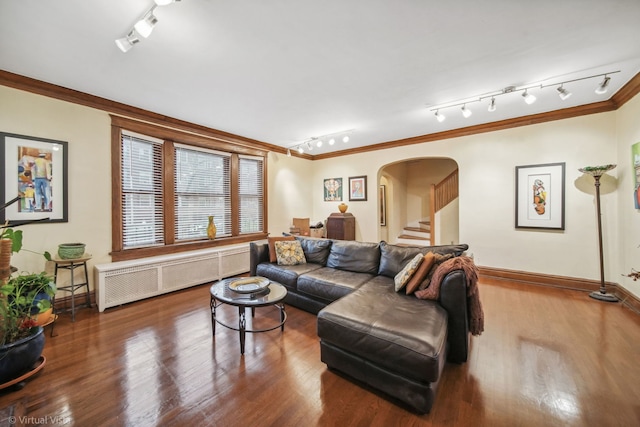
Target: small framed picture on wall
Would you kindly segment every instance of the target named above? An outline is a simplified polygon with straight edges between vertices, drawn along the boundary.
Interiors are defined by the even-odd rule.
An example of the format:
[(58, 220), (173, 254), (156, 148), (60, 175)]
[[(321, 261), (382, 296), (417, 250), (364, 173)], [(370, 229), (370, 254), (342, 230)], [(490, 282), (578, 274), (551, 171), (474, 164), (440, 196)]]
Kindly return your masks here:
[(367, 176), (359, 176), (357, 177), (349, 177), (349, 201), (367, 201)]

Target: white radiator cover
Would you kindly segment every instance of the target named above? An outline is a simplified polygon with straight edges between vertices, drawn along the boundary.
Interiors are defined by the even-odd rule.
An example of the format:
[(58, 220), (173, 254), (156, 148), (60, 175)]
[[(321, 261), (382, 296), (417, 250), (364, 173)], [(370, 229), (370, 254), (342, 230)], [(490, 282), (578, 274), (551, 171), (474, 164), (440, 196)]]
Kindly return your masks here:
[(216, 248), (199, 250), (126, 261), (95, 265), (94, 269), (96, 289), (96, 298), (100, 312), (108, 308), (189, 287), (244, 273), (249, 271), (249, 243)]

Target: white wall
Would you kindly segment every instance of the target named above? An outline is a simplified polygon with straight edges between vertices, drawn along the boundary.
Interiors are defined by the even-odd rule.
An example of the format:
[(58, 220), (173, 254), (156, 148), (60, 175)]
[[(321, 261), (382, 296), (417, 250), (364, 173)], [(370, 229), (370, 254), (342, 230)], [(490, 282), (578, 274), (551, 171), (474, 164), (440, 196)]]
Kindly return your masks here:
[[(356, 216), (356, 239), (367, 241), (378, 241), (380, 232), (378, 212), (377, 179), (383, 166), (413, 158), (446, 157), (457, 162), (460, 172), (460, 242), (468, 243), (478, 265), (598, 280), (599, 274), (594, 196), (577, 187), (585, 180), (578, 171), (579, 167), (609, 163), (619, 164), (609, 175), (619, 178), (618, 190), (602, 196), (606, 280), (620, 283), (640, 297), (640, 284), (622, 277), (631, 267), (640, 268), (640, 214), (631, 205), (632, 186), (630, 145), (640, 141), (640, 95), (633, 100), (617, 111), (452, 139), (314, 161), (271, 153), (268, 159), (269, 232), (275, 235), (288, 230), (292, 217), (308, 217), (313, 221), (321, 221), (337, 210), (338, 202), (323, 202), (323, 179), (333, 177), (368, 176), (368, 201), (349, 202), (345, 193), (350, 212)], [(0, 129), (5, 132), (68, 141), (69, 156), (69, 223), (25, 225), (25, 247), (38, 252), (55, 251), (59, 242), (80, 241), (87, 243), (87, 251), (94, 255), (90, 265), (110, 261), (111, 233), (110, 118), (105, 112), (0, 86)], [(515, 166), (566, 161), (566, 229), (562, 231), (525, 231), (514, 228), (514, 182)], [(398, 200), (397, 205), (390, 204), (387, 209), (391, 223), (405, 224), (401, 211), (406, 201), (393, 194), (395, 186), (406, 182), (406, 177), (388, 177), (389, 200)], [(14, 265), (29, 272), (43, 268), (43, 259), (26, 251), (14, 256)]]
[(613, 253), (617, 255), (614, 257), (620, 261), (617, 272), (621, 275), (613, 279), (640, 297), (640, 282), (621, 276), (628, 273), (633, 269), (640, 270), (640, 210), (636, 210), (633, 202), (634, 180), (634, 174), (631, 153), (631, 145), (640, 142), (640, 95), (636, 97), (619, 109), (616, 115), (617, 121), (616, 125), (618, 145), (617, 167), (619, 180), (617, 190), (618, 198), (619, 220), (618, 224), (621, 238), (619, 244), (613, 248)]
[[(5, 132), (64, 141), (68, 141), (68, 223), (41, 223), (18, 227), (23, 230), (23, 248), (41, 253), (47, 251), (56, 254), (58, 244), (68, 242), (86, 242), (86, 251), (94, 255), (89, 264), (89, 276), (93, 275), (91, 265), (111, 261), (109, 254), (111, 247), (111, 223), (110, 118), (105, 112), (5, 87), (0, 85), (0, 130)], [(23, 271), (41, 271), (45, 269), (45, 261), (42, 256), (25, 251), (12, 256), (12, 264)]]
[[(457, 162), (460, 173), (460, 242), (468, 243), (478, 265), (508, 269), (599, 280), (599, 269), (594, 196), (577, 189), (575, 181), (583, 175), (578, 171), (579, 167), (617, 162), (615, 111), (452, 139), (316, 161), (315, 178), (318, 182), (323, 176), (376, 175), (383, 166), (408, 159), (430, 157), (448, 157)], [(565, 207), (566, 227), (564, 231), (523, 230), (515, 228), (515, 166), (566, 162)], [(619, 192), (602, 195), (606, 280), (618, 282), (620, 277), (620, 265), (613, 253), (619, 239), (617, 199)], [(360, 234), (358, 240), (377, 241), (377, 229), (371, 226), (377, 219), (377, 205), (371, 200), (354, 208)], [(317, 196), (314, 201), (315, 215), (325, 215), (327, 211)], [(630, 169), (627, 165), (609, 172), (613, 177)]]

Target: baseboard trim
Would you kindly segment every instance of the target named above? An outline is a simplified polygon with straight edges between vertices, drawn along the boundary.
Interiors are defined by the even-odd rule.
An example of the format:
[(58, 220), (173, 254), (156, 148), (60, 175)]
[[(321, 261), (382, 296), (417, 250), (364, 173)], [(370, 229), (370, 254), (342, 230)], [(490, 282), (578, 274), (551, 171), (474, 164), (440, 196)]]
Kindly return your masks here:
[[(498, 280), (506, 280), (536, 285), (560, 288), (588, 292), (598, 291), (600, 287), (600, 282), (594, 280), (529, 272), (478, 266), (480, 276), (486, 278)], [(606, 282), (607, 291), (616, 295), (620, 300), (623, 305), (635, 312), (640, 314), (640, 299), (623, 287), (611, 282)]]

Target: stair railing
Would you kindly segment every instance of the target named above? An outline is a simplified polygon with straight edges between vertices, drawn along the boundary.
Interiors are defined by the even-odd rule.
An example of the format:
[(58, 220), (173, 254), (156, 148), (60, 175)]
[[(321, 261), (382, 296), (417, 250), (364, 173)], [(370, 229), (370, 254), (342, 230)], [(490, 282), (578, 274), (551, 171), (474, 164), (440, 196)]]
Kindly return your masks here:
[(436, 184), (431, 184), (430, 193), (430, 244), (435, 246), (435, 215), (436, 213), (458, 197), (458, 169), (456, 169), (441, 181)]

